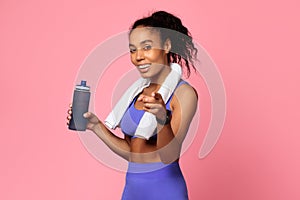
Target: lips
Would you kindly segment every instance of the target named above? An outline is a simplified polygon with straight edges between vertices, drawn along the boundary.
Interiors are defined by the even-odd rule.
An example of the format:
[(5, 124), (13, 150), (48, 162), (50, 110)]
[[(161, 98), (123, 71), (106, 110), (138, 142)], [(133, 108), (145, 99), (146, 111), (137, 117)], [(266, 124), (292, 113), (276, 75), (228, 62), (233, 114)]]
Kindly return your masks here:
[(139, 65), (138, 68), (140, 69), (144, 69), (150, 67), (150, 64), (145, 64), (143, 65)]
[(144, 64), (142, 65), (138, 65), (138, 68), (141, 73), (143, 73), (147, 72), (149, 68), (151, 65), (152, 64)]

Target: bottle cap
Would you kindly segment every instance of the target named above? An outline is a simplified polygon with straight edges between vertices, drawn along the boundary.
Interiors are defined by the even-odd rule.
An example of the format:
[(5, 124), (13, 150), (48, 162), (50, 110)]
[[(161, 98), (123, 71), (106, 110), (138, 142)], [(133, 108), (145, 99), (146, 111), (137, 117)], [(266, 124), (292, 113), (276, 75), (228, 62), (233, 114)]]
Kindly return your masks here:
[(81, 80), (81, 86), (86, 86), (86, 81), (85, 80)]
[(90, 87), (86, 85), (86, 81), (85, 80), (81, 80), (81, 84), (76, 86), (75, 88), (78, 90), (87, 91), (91, 90), (90, 89)]

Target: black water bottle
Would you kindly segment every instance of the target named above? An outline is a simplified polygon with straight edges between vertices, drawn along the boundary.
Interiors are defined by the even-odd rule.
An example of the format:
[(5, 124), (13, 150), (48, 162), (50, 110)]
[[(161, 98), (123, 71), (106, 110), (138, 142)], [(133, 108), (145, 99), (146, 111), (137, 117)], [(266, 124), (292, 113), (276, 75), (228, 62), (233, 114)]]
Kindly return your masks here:
[(80, 131), (84, 131), (86, 130), (87, 120), (83, 116), (84, 113), (88, 112), (90, 96), (90, 87), (86, 85), (86, 81), (82, 80), (80, 85), (76, 85), (73, 95), (72, 110), (71, 119), (69, 125), (69, 129), (74, 130)]

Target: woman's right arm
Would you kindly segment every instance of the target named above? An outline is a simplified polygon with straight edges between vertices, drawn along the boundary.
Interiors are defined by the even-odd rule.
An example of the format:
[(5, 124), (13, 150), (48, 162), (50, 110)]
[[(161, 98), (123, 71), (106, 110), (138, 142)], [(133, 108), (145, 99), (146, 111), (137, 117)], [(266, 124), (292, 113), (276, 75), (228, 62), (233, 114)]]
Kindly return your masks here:
[[(112, 151), (126, 160), (129, 160), (130, 156), (130, 146), (127, 140), (119, 137), (114, 134), (100, 121), (96, 115), (90, 112), (84, 113), (84, 117), (88, 120), (87, 126), (87, 130), (88, 129), (92, 131), (109, 147)], [(68, 121), (67, 123), (68, 125), (71, 118), (72, 110), (72, 105), (70, 105), (70, 110), (69, 108), (68, 113), (67, 119)]]
[(84, 113), (84, 117), (88, 120), (87, 129), (88, 129), (94, 132), (111, 150), (118, 155), (127, 160), (129, 160), (130, 156), (130, 146), (126, 139), (121, 138), (112, 133), (98, 118), (96, 115), (90, 112)]

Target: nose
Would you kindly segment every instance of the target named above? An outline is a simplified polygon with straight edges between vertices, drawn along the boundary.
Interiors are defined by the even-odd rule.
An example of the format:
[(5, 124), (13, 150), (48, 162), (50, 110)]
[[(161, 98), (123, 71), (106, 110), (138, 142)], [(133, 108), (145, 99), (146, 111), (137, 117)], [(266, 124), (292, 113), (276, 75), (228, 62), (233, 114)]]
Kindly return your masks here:
[(136, 54), (136, 59), (135, 57), (136, 61), (140, 61), (144, 59), (144, 53), (142, 49), (137, 49)]

